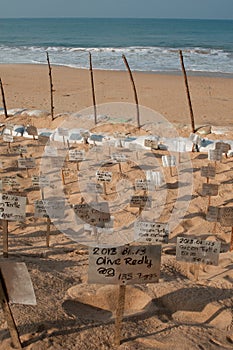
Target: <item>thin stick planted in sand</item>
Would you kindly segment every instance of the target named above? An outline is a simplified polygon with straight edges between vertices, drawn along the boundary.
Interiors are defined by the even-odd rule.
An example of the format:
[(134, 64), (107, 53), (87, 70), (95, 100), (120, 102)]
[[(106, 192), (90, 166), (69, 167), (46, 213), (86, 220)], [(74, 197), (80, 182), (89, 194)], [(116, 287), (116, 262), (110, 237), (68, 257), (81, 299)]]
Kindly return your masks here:
[(4, 110), (5, 118), (7, 119), (8, 117), (6, 104), (4, 91), (2, 81), (0, 77), (0, 86), (2, 98), (2, 101)]
[(124, 313), (125, 301), (126, 285), (120, 285), (119, 288), (118, 302), (116, 311), (115, 328), (115, 344), (116, 346), (120, 346), (121, 340), (121, 332), (123, 315)]
[(50, 96), (51, 112), (52, 120), (54, 120), (54, 108), (53, 97), (53, 93), (55, 90), (53, 88), (52, 75), (52, 71), (50, 63), (49, 56), (48, 52), (46, 52), (48, 65), (49, 73), (50, 89)]
[(192, 132), (195, 133), (195, 124), (193, 111), (192, 106), (190, 94), (188, 82), (187, 76), (185, 68), (184, 63), (182, 52), (182, 50), (179, 50), (180, 60), (182, 68), (184, 78), (186, 89), (186, 90), (188, 101), (189, 108), (191, 121)]
[(140, 127), (140, 119), (139, 106), (137, 93), (135, 84), (132, 73), (127, 60), (125, 56), (126, 55), (122, 55), (123, 60), (129, 73), (131, 82), (133, 87), (135, 101), (136, 105), (137, 117), (137, 125), (139, 129)]
[(46, 246), (49, 247), (50, 245), (50, 236), (51, 226), (50, 228), (51, 222), (51, 220), (48, 216), (47, 220), (47, 224), (46, 237)]
[(89, 65), (91, 81), (92, 95), (94, 111), (94, 121), (96, 125), (97, 123), (97, 116), (96, 101), (95, 97), (94, 80), (93, 74), (92, 61), (92, 57), (90, 51), (89, 53)]
[(3, 256), (4, 258), (8, 258), (8, 221), (6, 220), (2, 220), (3, 237)]
[(5, 319), (7, 323), (8, 328), (10, 333), (13, 345), (14, 348), (18, 349), (22, 349), (22, 345), (20, 340), (18, 331), (12, 314), (10, 307), (8, 303), (8, 297), (6, 293), (6, 290), (1, 272), (0, 275), (0, 301)]

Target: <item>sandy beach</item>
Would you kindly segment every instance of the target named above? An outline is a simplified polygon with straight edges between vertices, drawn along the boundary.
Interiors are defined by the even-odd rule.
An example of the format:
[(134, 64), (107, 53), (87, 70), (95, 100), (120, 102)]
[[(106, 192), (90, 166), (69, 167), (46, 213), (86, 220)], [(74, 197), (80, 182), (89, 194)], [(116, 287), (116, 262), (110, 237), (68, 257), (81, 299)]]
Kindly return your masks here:
[[(55, 224), (50, 226), (49, 248), (46, 240), (47, 220), (34, 217), (34, 201), (40, 199), (42, 195), (39, 189), (32, 186), (32, 175), (38, 175), (44, 149), (36, 140), (16, 137), (10, 147), (1, 137), (1, 176), (16, 176), (20, 184), (19, 191), (27, 196), (26, 217), (25, 222), (9, 222), (9, 258), (0, 257), (0, 261), (24, 262), (27, 266), (34, 288), (37, 301), (37, 306), (10, 305), (25, 350), (136, 350), (231, 350), (233, 342), (233, 254), (229, 250), (232, 228), (206, 219), (208, 196), (202, 196), (202, 185), (208, 180), (201, 175), (201, 168), (209, 164), (207, 152), (187, 152), (191, 163), (181, 157), (181, 171), (174, 169), (172, 173), (162, 167), (162, 157), (168, 151), (146, 149), (145, 155), (139, 155), (151, 169), (162, 170), (166, 184), (154, 191), (155, 212), (161, 210), (161, 220), (166, 223), (169, 219), (174, 207), (179, 205), (185, 209), (175, 228), (170, 233), (168, 244), (163, 244), (159, 283), (138, 284), (126, 287), (125, 314), (123, 321), (120, 346), (114, 346), (115, 315), (118, 286), (87, 283), (88, 267), (88, 247), (74, 241), (59, 230)], [(171, 122), (179, 126), (179, 132), (190, 133), (190, 121), (184, 83), (182, 75), (171, 75), (140, 73), (133, 73), (138, 93), (139, 103), (160, 113)], [(65, 113), (77, 112), (92, 105), (91, 85), (89, 71), (56, 66), (52, 66), (54, 94), (55, 115), (62, 114), (52, 122), (50, 116), (36, 117), (16, 116), (8, 118), (10, 124), (31, 124), (41, 128), (56, 128), (65, 117)], [(0, 65), (0, 76), (3, 82), (8, 109), (22, 108), (49, 111), (50, 106), (48, 70), (46, 65)], [(226, 126), (232, 128), (233, 102), (233, 79), (212, 77), (190, 76), (189, 80), (196, 125)], [(176, 260), (175, 252), (177, 236), (184, 237), (196, 237), (200, 239), (221, 242), (221, 249), (218, 265), (199, 265), (198, 274), (193, 264)], [(127, 72), (94, 70), (97, 104), (112, 102), (134, 102), (133, 93)], [(114, 201), (124, 196), (117, 184), (124, 185), (123, 179), (132, 184), (143, 175), (131, 160), (120, 164), (107, 164), (102, 167), (113, 173), (113, 181), (106, 184), (106, 193), (99, 195), (103, 201)], [(222, 162), (210, 163), (216, 167), (216, 175), (210, 182), (219, 186), (218, 195), (211, 197), (211, 206), (232, 206), (233, 157), (223, 157)], [(75, 163), (67, 160), (63, 195), (74, 205), (83, 201), (78, 182), (79, 173)], [(27, 171), (17, 167), (18, 155), (12, 151), (13, 146), (27, 146), (28, 154), (35, 159), (36, 167)], [(116, 226), (134, 220), (140, 215), (137, 208), (132, 208), (127, 204), (123, 210), (114, 213)], [(0, 308), (0, 350), (11, 350), (12, 346), (6, 322)], [(123, 131), (129, 136), (135, 136), (135, 130), (126, 124), (112, 125), (99, 126), (95, 129), (101, 132)], [(231, 140), (232, 133), (203, 135), (210, 139)], [(93, 145), (72, 144), (73, 149), (91, 152)], [(144, 210), (143, 216), (154, 221), (153, 211)], [(55, 178), (55, 190), (61, 180), (60, 171)], [(94, 163), (98, 163), (103, 155), (101, 151), (94, 158)], [(67, 215), (64, 224), (75, 228)], [(81, 171), (81, 178), (86, 179), (89, 170)], [(65, 148), (61, 141), (57, 150)], [(112, 151), (121, 152), (122, 148), (113, 148)], [(0, 252), (4, 248), (0, 239)], [(137, 135), (143, 134), (141, 130), (136, 130)], [(6, 122), (2, 113), (0, 121)], [(192, 177), (191, 190), (188, 183)], [(11, 190), (9, 185), (6, 190)]]
[[(172, 123), (181, 124), (189, 124), (190, 120), (184, 80), (182, 75), (151, 74), (147, 73), (133, 72), (140, 105), (150, 108), (160, 113)], [(0, 65), (0, 76), (3, 81), (7, 104), (7, 108), (21, 108), (45, 110), (50, 111), (49, 84), (48, 69), (47, 65), (29, 65), (19, 64), (17, 65)], [(232, 126), (233, 96), (233, 78), (227, 78), (197, 76), (188, 76), (189, 85), (196, 125), (203, 125)], [(92, 105), (92, 96), (89, 70), (83, 70), (58, 66), (52, 66), (52, 73), (54, 88), (54, 98), (55, 114), (67, 112), (77, 112)], [(113, 102), (127, 102), (134, 103), (134, 96), (128, 73), (121, 71), (102, 71), (94, 69), (94, 76), (96, 99), (97, 104)]]

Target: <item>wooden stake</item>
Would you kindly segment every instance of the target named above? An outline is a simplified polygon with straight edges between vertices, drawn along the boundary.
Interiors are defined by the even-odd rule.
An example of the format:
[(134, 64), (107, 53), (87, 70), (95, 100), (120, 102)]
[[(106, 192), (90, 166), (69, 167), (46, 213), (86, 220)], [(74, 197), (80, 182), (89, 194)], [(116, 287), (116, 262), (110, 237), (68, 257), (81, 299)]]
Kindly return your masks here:
[(169, 168), (170, 172), (170, 176), (173, 177), (172, 171), (172, 167), (170, 166)]
[(125, 301), (126, 285), (120, 285), (119, 288), (118, 302), (116, 311), (115, 328), (115, 344), (116, 346), (120, 346), (121, 340), (121, 335), (122, 321), (124, 313)]
[(52, 75), (52, 71), (50, 63), (49, 56), (48, 52), (46, 52), (47, 56), (48, 67), (49, 71), (49, 75), (50, 89), (50, 98), (51, 112), (52, 120), (54, 120), (54, 110), (53, 97), (53, 93), (55, 90), (53, 88)]
[(41, 191), (41, 199), (44, 200), (44, 190), (42, 186)]
[(63, 185), (65, 185), (65, 179), (63, 171), (63, 169), (61, 169), (61, 173), (62, 181)]
[(89, 53), (89, 57), (90, 73), (91, 81), (92, 95), (94, 111), (94, 123), (97, 124), (97, 116), (96, 101), (95, 97), (94, 80), (93, 74), (92, 61), (92, 57), (90, 51)]
[(230, 251), (232, 251), (233, 249), (233, 226), (232, 229), (231, 236), (230, 247)]
[(199, 278), (200, 266), (199, 264), (194, 264), (194, 277), (195, 281), (198, 281)]
[(46, 246), (49, 247), (50, 245), (50, 230), (51, 220), (48, 216), (47, 220), (47, 224), (46, 237)]
[(13, 345), (13, 347), (17, 348), (18, 349), (22, 349), (22, 345), (20, 340), (19, 335), (13, 316), (10, 308), (8, 302), (8, 298), (2, 275), (0, 272), (0, 300), (4, 316), (7, 323), (8, 328), (10, 333)]
[(132, 85), (134, 93), (135, 102), (136, 104), (137, 120), (137, 125), (139, 129), (140, 127), (140, 120), (139, 105), (137, 93), (135, 84), (132, 73), (127, 60), (125, 56), (126, 55), (122, 55), (122, 57), (128, 71)]
[(2, 101), (4, 110), (5, 118), (7, 119), (8, 117), (6, 104), (4, 91), (2, 81), (0, 77), (0, 86), (2, 98)]
[(121, 163), (119, 161), (118, 165), (119, 163), (119, 171), (121, 175), (122, 173)]
[(186, 89), (186, 90), (188, 101), (189, 108), (191, 121), (192, 132), (195, 133), (195, 124), (193, 111), (192, 106), (190, 94), (188, 83), (188, 81), (183, 59), (182, 50), (179, 50), (180, 60), (182, 68), (184, 78)]
[(107, 194), (106, 187), (106, 182), (103, 182), (103, 190), (105, 196)]
[(3, 256), (4, 258), (8, 258), (8, 221), (6, 220), (2, 220), (3, 236)]

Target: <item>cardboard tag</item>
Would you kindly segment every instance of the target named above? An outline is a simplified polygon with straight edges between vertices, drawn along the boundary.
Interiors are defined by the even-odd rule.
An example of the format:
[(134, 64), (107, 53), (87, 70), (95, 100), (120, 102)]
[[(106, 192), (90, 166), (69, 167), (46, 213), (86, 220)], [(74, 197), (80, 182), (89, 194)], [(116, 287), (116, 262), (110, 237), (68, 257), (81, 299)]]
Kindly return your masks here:
[(89, 260), (88, 283), (115, 284), (123, 285), (124, 284), (141, 284), (158, 282), (160, 274), (161, 256), (161, 245), (152, 245), (148, 246), (133, 246), (111, 247), (106, 248), (96, 247), (89, 247)]
[(58, 135), (64, 137), (69, 137), (69, 129), (65, 128), (61, 128), (61, 127), (57, 129), (58, 131)]
[(144, 146), (147, 147), (151, 148), (152, 149), (156, 149), (157, 151), (158, 147), (158, 140), (149, 139), (145, 139), (144, 142)]
[(213, 150), (208, 150), (208, 159), (211, 161), (221, 161), (222, 159), (222, 151), (220, 149), (217, 149)]
[(136, 179), (135, 182), (135, 189), (136, 191), (141, 190), (147, 191), (148, 189), (148, 182), (146, 180), (142, 179)]
[(26, 154), (27, 152), (27, 146), (23, 146), (19, 145), (20, 146), (13, 146), (11, 149), (11, 153), (20, 154)]
[(217, 266), (218, 264), (220, 249), (221, 244), (220, 242), (189, 238), (181, 237), (177, 237), (176, 256), (177, 261), (183, 261), (193, 263), (203, 263), (209, 265), (213, 265)]
[(34, 211), (34, 216), (38, 218), (48, 218), (53, 219), (64, 218), (65, 212), (65, 201), (62, 199), (56, 199), (52, 200), (38, 200), (34, 201), (34, 207), (35, 213)]
[(218, 142), (215, 144), (215, 148), (216, 150), (220, 150), (222, 153), (227, 154), (230, 149), (231, 149), (231, 145), (227, 143), (223, 142)]
[(220, 218), (220, 208), (218, 207), (213, 206), (209, 206), (207, 210), (206, 219), (207, 221), (212, 222), (218, 222)]
[(145, 221), (136, 221), (134, 225), (135, 239), (135, 241), (141, 242), (160, 243), (168, 243), (169, 233), (169, 228), (167, 223), (160, 223)]
[(31, 125), (30, 125), (26, 127), (26, 132), (29, 134), (27, 135), (36, 136), (38, 135), (38, 131), (36, 127)]
[(50, 139), (50, 137), (48, 136), (42, 135), (38, 135), (38, 143), (42, 145), (46, 145), (47, 143)]
[(50, 185), (50, 180), (47, 176), (43, 175), (38, 176), (34, 175), (32, 177), (32, 183), (33, 187), (37, 187), (42, 188), (51, 186)]
[(111, 159), (116, 162), (119, 163), (128, 161), (127, 160), (127, 158), (125, 154), (119, 153), (114, 153), (111, 155)]

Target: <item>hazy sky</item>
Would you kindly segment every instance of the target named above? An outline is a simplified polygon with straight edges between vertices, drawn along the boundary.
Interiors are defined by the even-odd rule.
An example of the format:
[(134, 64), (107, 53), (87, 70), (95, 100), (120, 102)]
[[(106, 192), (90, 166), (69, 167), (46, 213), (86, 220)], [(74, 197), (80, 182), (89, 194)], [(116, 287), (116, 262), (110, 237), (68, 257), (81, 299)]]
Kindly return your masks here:
[(141, 17), (164, 18), (182, 18), (233, 19), (233, 0), (0, 0), (0, 18), (19, 17)]

